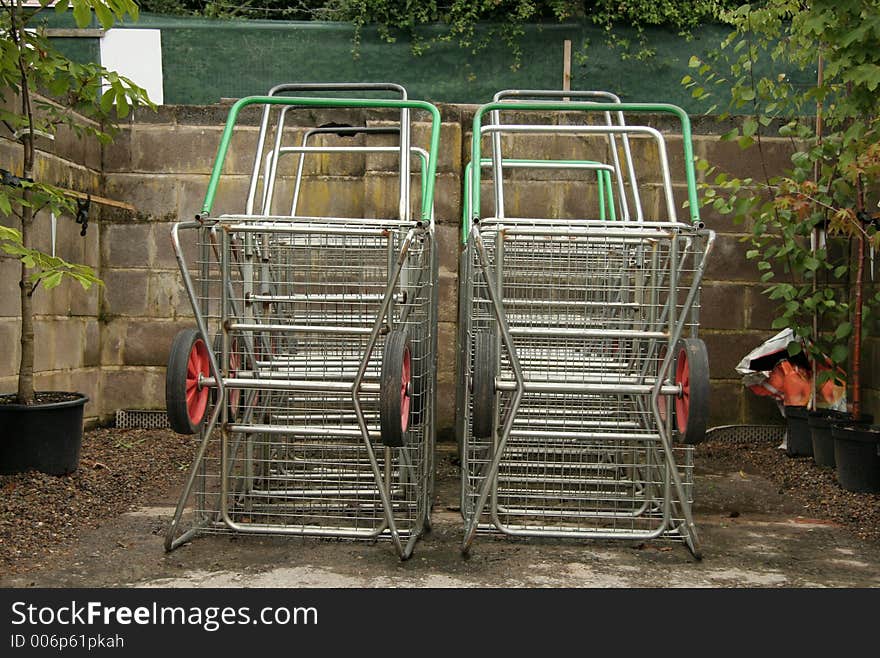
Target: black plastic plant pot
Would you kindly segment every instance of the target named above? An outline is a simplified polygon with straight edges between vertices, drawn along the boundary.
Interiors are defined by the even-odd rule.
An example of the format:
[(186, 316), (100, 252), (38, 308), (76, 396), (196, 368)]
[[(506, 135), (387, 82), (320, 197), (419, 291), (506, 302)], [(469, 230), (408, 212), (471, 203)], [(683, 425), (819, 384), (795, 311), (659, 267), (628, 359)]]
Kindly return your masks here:
[(806, 407), (800, 406), (787, 406), (785, 408), (785, 415), (788, 429), (787, 448), (787, 455), (792, 457), (803, 456), (812, 456), (813, 452), (811, 435), (808, 423), (808, 411)]
[(13, 396), (0, 396), (0, 473), (9, 474), (35, 470), (52, 475), (64, 475), (74, 472), (78, 467), (82, 442), (84, 406), (89, 398), (83, 394), (66, 392), (39, 392), (38, 398), (59, 399), (51, 402), (39, 402), (33, 406), (7, 402)]
[(866, 423), (832, 425), (838, 484), (845, 489), (852, 492), (875, 493), (880, 492), (880, 426)]
[(828, 409), (813, 410), (808, 413), (808, 424), (811, 436), (813, 458), (816, 465), (835, 468), (834, 441), (831, 432), (832, 422), (852, 422), (852, 414)]

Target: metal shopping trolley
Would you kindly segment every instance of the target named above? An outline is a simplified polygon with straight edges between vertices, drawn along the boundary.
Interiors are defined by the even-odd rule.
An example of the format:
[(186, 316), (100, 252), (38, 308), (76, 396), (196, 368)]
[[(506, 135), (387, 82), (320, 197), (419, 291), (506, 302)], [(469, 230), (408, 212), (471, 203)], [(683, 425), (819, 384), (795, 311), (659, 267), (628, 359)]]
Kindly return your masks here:
[[(684, 540), (696, 556), (700, 546), (692, 516), (692, 445), (703, 438), (708, 410), (708, 361), (704, 344), (697, 336), (700, 282), (714, 236), (699, 220), (688, 117), (679, 107), (662, 104), (625, 104), (596, 92), (507, 92), (475, 113), (470, 176), (465, 205), (459, 356), (463, 374), (459, 393), (462, 445), (462, 513), (466, 524), (462, 550), (467, 552), (479, 530), (518, 536)], [(602, 207), (591, 217), (507, 217), (504, 192), (517, 182), (504, 177), (505, 170), (521, 166), (594, 170)], [(690, 223), (678, 221), (664, 135), (651, 126), (625, 124), (623, 115), (670, 114), (681, 120)], [(518, 136), (576, 136), (583, 159), (519, 161), (515, 149)], [(665, 218), (645, 216), (637, 172), (657, 179)], [(630, 142), (653, 143), (657, 172), (645, 172), (633, 155)], [(502, 124), (502, 116), (557, 112), (567, 118), (546, 123)], [(481, 171), (490, 169), (495, 212), (481, 213)], [(491, 142), (491, 158), (482, 158), (482, 139)]]
[[(166, 549), (171, 550), (201, 532), (230, 532), (348, 538), (390, 538), (402, 559), (409, 557), (419, 536), (429, 527), (433, 480), (437, 287), (437, 260), (433, 218), (433, 196), (440, 118), (434, 105), (408, 99), (402, 86), (387, 84), (312, 84), (275, 86), (268, 95), (241, 99), (231, 108), (200, 216), (172, 227), (172, 241), (198, 328), (180, 331), (171, 348), (166, 385), (169, 419), (177, 432), (201, 434), (199, 447), (166, 537)], [(382, 209), (365, 208), (359, 217), (303, 215), (298, 210), (312, 193), (303, 171), (308, 158), (359, 157), (372, 154), (397, 156), (397, 212), (383, 218)], [(254, 108), (263, 109), (243, 214), (213, 214), (214, 202), (238, 118)], [(333, 120), (314, 126), (315, 118), (338, 113), (344, 118), (377, 110), (394, 112), (394, 125), (351, 125)], [(411, 145), (412, 114), (425, 114), (430, 125), (429, 144)], [(411, 198), (413, 161), (418, 164), (418, 194)], [(370, 143), (375, 134), (390, 136), (396, 145)], [(388, 91), (398, 98), (362, 98)], [(335, 144), (315, 142), (329, 136)]]

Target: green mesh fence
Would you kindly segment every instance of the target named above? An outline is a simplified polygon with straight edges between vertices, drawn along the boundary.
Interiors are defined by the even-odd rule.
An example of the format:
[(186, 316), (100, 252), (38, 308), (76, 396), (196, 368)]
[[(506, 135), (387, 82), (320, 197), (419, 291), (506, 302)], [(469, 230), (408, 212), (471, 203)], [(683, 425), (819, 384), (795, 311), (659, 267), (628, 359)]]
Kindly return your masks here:
[[(165, 103), (173, 104), (211, 104), (223, 97), (233, 98), (263, 93), (276, 84), (284, 82), (394, 81), (405, 86), (412, 97), (436, 102), (487, 103), (496, 91), (507, 88), (533, 89), (562, 88), (564, 40), (571, 40), (576, 53), (586, 44), (586, 63), (572, 62), (572, 89), (608, 89), (630, 102), (665, 102), (677, 104), (694, 113), (705, 112), (706, 106), (693, 100), (680, 83), (691, 55), (702, 55), (712, 50), (729, 30), (724, 26), (710, 25), (701, 27), (690, 42), (673, 33), (659, 29), (648, 31), (649, 45), (657, 54), (646, 61), (622, 60), (620, 50), (606, 47), (603, 32), (590, 24), (561, 24), (527, 25), (520, 40), (522, 55), (519, 70), (512, 70), (513, 57), (509, 47), (496, 37), (476, 55), (449, 42), (434, 43), (422, 56), (413, 55), (408, 39), (402, 38), (391, 44), (381, 39), (376, 29), (366, 28), (363, 32), (357, 58), (352, 55), (353, 26), (342, 23), (219, 20), (177, 18), (143, 14), (135, 27), (162, 29), (162, 41)], [(95, 39), (63, 39), (82, 43), (65, 46), (74, 57), (97, 58), (97, 44)], [(439, 28), (424, 28), (424, 37), (440, 34)], [(69, 18), (52, 18), (55, 24), (69, 26)], [(758, 65), (758, 74), (770, 70)], [(484, 26), (484, 36), (492, 28)], [(629, 36), (624, 29), (618, 36)]]

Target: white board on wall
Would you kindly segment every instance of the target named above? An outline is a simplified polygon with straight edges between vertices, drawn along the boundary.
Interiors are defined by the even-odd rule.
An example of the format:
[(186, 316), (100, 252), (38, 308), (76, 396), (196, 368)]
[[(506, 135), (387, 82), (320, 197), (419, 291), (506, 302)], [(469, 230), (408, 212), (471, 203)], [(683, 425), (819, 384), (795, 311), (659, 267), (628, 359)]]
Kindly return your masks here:
[(130, 79), (136, 84), (146, 90), (151, 100), (159, 106), (164, 103), (161, 40), (161, 31), (157, 29), (127, 29), (108, 29), (100, 40), (101, 64), (106, 68)]

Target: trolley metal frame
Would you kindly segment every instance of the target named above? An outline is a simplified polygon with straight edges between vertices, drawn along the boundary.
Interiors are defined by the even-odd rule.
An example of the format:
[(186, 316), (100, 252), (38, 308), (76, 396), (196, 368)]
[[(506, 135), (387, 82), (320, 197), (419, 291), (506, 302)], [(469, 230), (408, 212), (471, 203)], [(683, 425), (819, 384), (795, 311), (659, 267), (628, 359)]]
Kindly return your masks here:
[[(383, 84), (278, 85), (266, 96), (242, 98), (231, 107), (200, 216), (172, 227), (172, 243), (198, 328), (190, 339), (193, 357), (200, 342), (203, 360), (186, 382), (196, 398), (209, 396), (199, 427), (200, 443), (166, 537), (166, 550), (174, 549), (201, 532), (230, 532), (350, 538), (390, 538), (402, 560), (409, 557), (420, 534), (429, 527), (433, 480), (437, 288), (437, 260), (433, 218), (433, 200), (440, 119), (438, 110), (429, 103), (407, 99), (402, 86)], [(294, 194), (299, 198), (304, 155), (318, 152), (397, 152), (400, 160), (399, 206), (397, 219), (297, 216), (295, 200), (290, 215), (270, 214), (281, 154), (300, 154)], [(398, 147), (285, 146), (285, 117), (290, 110), (309, 109), (399, 109)], [(264, 108), (244, 214), (210, 215), (237, 117), (249, 105)], [(410, 144), (410, 114), (416, 111), (427, 113), (432, 125), (427, 151)], [(400, 100), (287, 96), (286, 93), (378, 91), (400, 93)], [(419, 216), (412, 219), (410, 158), (414, 152), (422, 165)], [(195, 280), (180, 236), (189, 232), (196, 236), (198, 254)], [(269, 149), (270, 111), (281, 113)], [(193, 510), (188, 530), (181, 527), (190, 500)], [(375, 132), (371, 127), (345, 129)]]
[[(688, 352), (677, 351), (680, 338), (697, 333), (700, 283), (714, 236), (699, 219), (688, 116), (672, 105), (609, 102), (495, 101), (478, 109), (473, 122), (472, 164), (467, 192), (460, 315), (460, 363), (462, 367), (458, 406), (461, 416), (463, 551), (467, 553), (478, 531), (495, 531), (518, 536), (648, 539), (669, 538), (684, 540), (695, 555), (701, 553), (692, 514), (692, 448), (673, 445), (674, 428), (688, 408), (674, 402), (688, 393), (675, 368), (688, 368)], [(613, 145), (613, 161), (605, 164), (616, 176), (623, 220), (512, 218), (504, 215), (502, 135), (533, 134), (572, 134), (623, 142), (624, 168)], [(681, 120), (691, 223), (678, 222), (663, 134), (650, 126), (626, 125), (622, 113), (667, 113)], [(644, 221), (629, 141), (631, 135), (647, 135), (658, 148), (667, 221)], [(606, 125), (502, 125), (501, 112), (603, 113)], [(493, 217), (480, 217), (480, 190), (483, 136), (491, 139), (495, 208)], [(575, 97), (575, 92), (529, 92), (522, 96)], [(565, 161), (542, 161), (533, 166), (565, 167)], [(635, 220), (628, 209), (627, 194), (634, 198)]]

